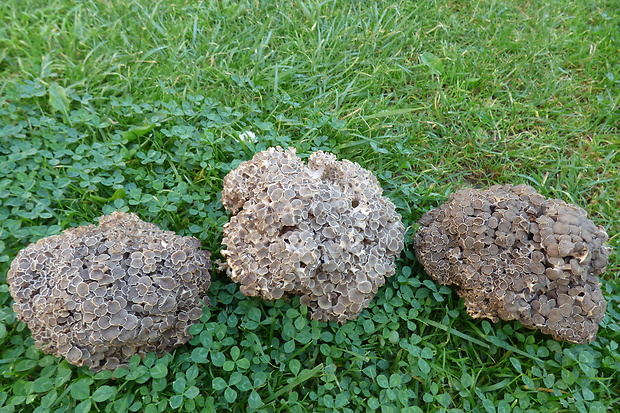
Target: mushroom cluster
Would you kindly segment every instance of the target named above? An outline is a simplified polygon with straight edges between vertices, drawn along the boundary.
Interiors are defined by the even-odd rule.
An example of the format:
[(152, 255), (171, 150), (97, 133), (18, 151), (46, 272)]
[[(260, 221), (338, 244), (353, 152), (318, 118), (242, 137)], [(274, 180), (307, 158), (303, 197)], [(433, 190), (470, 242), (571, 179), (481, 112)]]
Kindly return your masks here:
[(442, 284), (454, 284), (459, 294), (464, 298), (468, 313), (474, 318), (483, 317), (496, 321), (517, 319), (528, 328), (537, 329), (558, 339), (576, 343), (588, 343), (594, 340), (606, 307), (598, 276), (604, 272), (607, 264), (608, 250), (604, 244), (608, 237), (603, 228), (595, 226), (583, 209), (556, 199), (545, 198), (528, 185), (495, 185), (486, 190), (462, 190), (455, 193), (441, 206), (424, 214), (414, 240), (416, 254), (428, 274)]
[(116, 212), (99, 218), (99, 226), (90, 225), (69, 229), (58, 235), (42, 239), (19, 252), (11, 265), (7, 278), (18, 318), (28, 324), (37, 346), (47, 353), (65, 357), (71, 364), (88, 366), (91, 370), (112, 369), (122, 366), (135, 354), (142, 355), (154, 351), (160, 354), (187, 342), (191, 337), (188, 332), (189, 326), (202, 316), (202, 302), (209, 304), (206, 294), (210, 284), (210, 258), (208, 252), (199, 250), (200, 243), (196, 238), (179, 236), (172, 232), (160, 230), (156, 225), (142, 221), (134, 214)]
[(320, 151), (312, 154), (306, 166), (293, 149), (285, 150), (278, 147), (258, 153), (249, 161), (244, 162), (225, 177), (222, 198), (224, 207), (234, 215), (225, 226), (223, 243), (227, 246), (221, 253), (228, 260), (223, 266), (232, 280), (241, 284), (240, 291), (249, 296), (259, 296), (268, 300), (299, 295), (302, 304), (311, 308), (313, 319), (343, 322), (356, 317), (369, 303), (385, 280), (395, 272), (394, 260), (403, 248), (404, 228), (400, 217), (391, 201), (382, 196), (382, 189), (372, 173), (347, 160), (338, 161), (334, 155)]

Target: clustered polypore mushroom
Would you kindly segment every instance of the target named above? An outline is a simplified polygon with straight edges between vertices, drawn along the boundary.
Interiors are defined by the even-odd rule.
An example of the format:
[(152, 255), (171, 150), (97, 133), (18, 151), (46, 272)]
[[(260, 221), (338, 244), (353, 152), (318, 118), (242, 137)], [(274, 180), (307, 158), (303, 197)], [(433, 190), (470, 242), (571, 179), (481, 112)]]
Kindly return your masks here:
[(545, 198), (528, 185), (495, 185), (486, 190), (464, 189), (451, 195), (446, 203), (422, 216), (414, 241), (416, 254), (428, 274), (442, 284), (453, 284), (464, 299), (469, 314), (474, 318), (483, 317), (496, 321), (517, 319), (528, 328), (537, 329), (558, 339), (576, 343), (593, 342), (606, 307), (598, 276), (604, 272), (607, 264), (608, 250), (604, 244), (608, 237), (603, 228), (595, 226), (583, 209), (556, 199)]
[(232, 280), (241, 284), (240, 291), (249, 296), (260, 296), (268, 300), (289, 296), (299, 295), (302, 304), (310, 307), (313, 319), (342, 322), (356, 317), (369, 303), (385, 280), (395, 272), (394, 260), (403, 248), (404, 226), (392, 202), (383, 196), (381, 187), (372, 173), (347, 160), (337, 161), (335, 155), (319, 151), (312, 154), (306, 166), (293, 149), (285, 150), (278, 147), (258, 153), (249, 161), (244, 162), (225, 177), (222, 198), (224, 207), (234, 215), (225, 226), (223, 243), (227, 246), (221, 253), (228, 260), (224, 266)]
[(6, 277), (15, 302), (13, 307), (20, 320), (28, 324), (37, 346), (47, 353), (65, 357), (71, 364), (88, 366), (94, 371), (122, 366), (135, 354), (141, 355), (153, 351), (160, 354), (187, 342), (191, 337), (188, 332), (189, 326), (201, 318), (203, 302), (208, 305), (207, 291), (210, 284), (210, 260), (208, 252), (200, 250), (200, 242), (192, 237), (181, 237), (172, 232), (160, 230), (156, 225), (142, 221), (134, 214), (116, 212), (99, 218), (99, 226), (90, 225), (69, 229), (58, 235), (42, 239), (19, 252)]

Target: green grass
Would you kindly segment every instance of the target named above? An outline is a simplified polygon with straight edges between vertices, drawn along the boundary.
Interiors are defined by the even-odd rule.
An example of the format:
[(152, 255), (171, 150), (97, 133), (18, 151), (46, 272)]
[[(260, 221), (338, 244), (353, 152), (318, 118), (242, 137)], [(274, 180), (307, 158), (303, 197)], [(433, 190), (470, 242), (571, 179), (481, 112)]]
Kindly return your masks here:
[[(396, 203), (408, 229), (397, 272), (358, 319), (342, 326), (308, 320), (299, 300), (268, 302), (242, 296), (224, 274), (214, 272), (210, 306), (193, 330), (194, 340), (164, 358), (133, 359), (130, 369), (94, 374), (36, 350), (26, 325), (16, 321), (6, 283), (0, 284), (0, 412), (250, 411), (271, 412), (611, 412), (620, 409), (620, 251), (620, 109), (620, 7), (615, 0), (487, 1), (313, 1), (293, 2), (151, 0), (4, 0), (0, 6), (0, 206), (0, 278), (18, 251), (32, 242), (118, 209), (134, 212), (164, 228), (198, 237), (217, 259), (223, 225), (228, 218), (219, 200), (223, 175), (256, 152), (273, 145), (294, 146), (302, 156), (322, 148), (376, 172), (388, 196)], [(455, 293), (430, 281), (412, 255), (411, 238), (420, 215), (443, 202), (455, 189), (510, 182), (531, 184), (541, 193), (578, 204), (609, 233), (612, 252), (603, 287), (609, 306), (596, 342), (590, 345), (562, 344), (513, 322), (491, 323), (470, 318)], [(256, 143), (243, 143), (237, 136), (250, 129), (260, 137)]]

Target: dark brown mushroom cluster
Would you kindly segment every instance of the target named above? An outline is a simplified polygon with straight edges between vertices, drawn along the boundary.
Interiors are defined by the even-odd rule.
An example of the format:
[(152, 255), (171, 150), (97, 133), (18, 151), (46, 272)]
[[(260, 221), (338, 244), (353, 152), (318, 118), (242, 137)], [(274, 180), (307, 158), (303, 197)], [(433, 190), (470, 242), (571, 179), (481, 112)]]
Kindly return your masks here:
[(495, 185), (486, 190), (461, 190), (451, 195), (445, 204), (423, 215), (414, 242), (417, 256), (429, 275), (441, 283), (455, 285), (459, 294), (464, 298), (468, 313), (474, 318), (483, 317), (496, 321), (500, 318), (507, 320), (517, 319), (529, 328), (541, 330), (557, 339), (577, 343), (588, 343), (594, 340), (606, 308), (598, 276), (604, 272), (607, 264), (608, 250), (604, 244), (608, 236), (602, 227), (598, 227), (589, 219), (583, 209), (556, 199), (547, 199), (527, 185)]
[(385, 280), (395, 272), (394, 260), (403, 248), (404, 228), (400, 217), (391, 201), (382, 196), (382, 189), (372, 173), (347, 160), (338, 161), (334, 155), (320, 151), (311, 155), (306, 166), (293, 149), (272, 148), (257, 154), (249, 161), (244, 162), (225, 177), (222, 200), (227, 210), (233, 213), (229, 223), (225, 225), (222, 255), (227, 259), (225, 267), (231, 279), (242, 284), (240, 288), (245, 295), (262, 297), (268, 300), (299, 294), (301, 303), (311, 308), (313, 318), (325, 321), (331, 320), (341, 322), (354, 318), (367, 306)]
[(92, 225), (69, 229), (59, 235), (42, 239), (19, 252), (12, 264), (7, 276), (11, 294), (15, 300), (14, 309), (20, 320), (27, 323), (38, 347), (47, 353), (65, 357), (71, 364), (88, 366), (94, 371), (122, 366), (135, 354), (143, 355), (152, 351), (161, 354), (187, 342), (191, 337), (188, 332), (189, 326), (201, 318), (203, 302), (208, 305), (207, 291), (210, 284), (210, 258), (208, 252), (200, 250), (200, 243), (196, 238), (179, 236), (172, 232), (160, 230), (156, 225), (142, 221), (134, 214), (116, 212), (100, 218), (98, 227)]

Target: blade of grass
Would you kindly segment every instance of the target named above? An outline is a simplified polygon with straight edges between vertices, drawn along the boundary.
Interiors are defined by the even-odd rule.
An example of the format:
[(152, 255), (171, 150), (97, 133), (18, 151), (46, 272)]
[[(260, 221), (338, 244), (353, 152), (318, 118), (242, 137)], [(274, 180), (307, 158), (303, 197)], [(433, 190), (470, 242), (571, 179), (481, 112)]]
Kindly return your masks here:
[(324, 367), (323, 363), (319, 364), (310, 370), (305, 369), (300, 372), (298, 376), (294, 378), (291, 382), (274, 393), (271, 397), (268, 398), (263, 402), (268, 403), (275, 400), (282, 395), (288, 393), (298, 386), (302, 384), (315, 376), (322, 371)]

